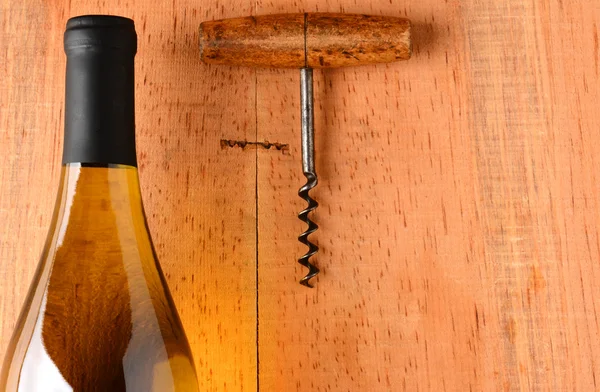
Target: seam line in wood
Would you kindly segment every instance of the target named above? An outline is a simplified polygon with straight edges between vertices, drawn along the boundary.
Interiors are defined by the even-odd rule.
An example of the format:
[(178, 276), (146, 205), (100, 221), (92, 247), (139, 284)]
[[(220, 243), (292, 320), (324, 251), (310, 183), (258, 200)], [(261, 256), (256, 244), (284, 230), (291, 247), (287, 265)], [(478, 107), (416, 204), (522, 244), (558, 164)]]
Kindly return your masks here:
[[(256, 292), (255, 298), (256, 300), (256, 306), (255, 310), (256, 316), (256, 384), (257, 392), (260, 392), (260, 305), (259, 268), (259, 240), (260, 238), (259, 227), (260, 229), (259, 220), (259, 158), (258, 149), (256, 149), (255, 156), (255, 200), (256, 228), (255, 226), (256, 240), (255, 278)], [(259, 128), (258, 113), (258, 72), (256, 69), (254, 73), (255, 81), (254, 91), (255, 107), (255, 143), (258, 143)]]

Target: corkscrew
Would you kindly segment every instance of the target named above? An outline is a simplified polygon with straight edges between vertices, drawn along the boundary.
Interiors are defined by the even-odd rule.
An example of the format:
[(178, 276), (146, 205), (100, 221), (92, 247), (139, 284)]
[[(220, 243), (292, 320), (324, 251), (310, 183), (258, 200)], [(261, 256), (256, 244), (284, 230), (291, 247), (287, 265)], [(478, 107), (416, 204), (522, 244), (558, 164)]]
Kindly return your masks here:
[(301, 71), (301, 117), (302, 125), (301, 129), (302, 161), (303, 173), (307, 180), (306, 184), (300, 188), (298, 193), (301, 198), (307, 202), (307, 207), (298, 214), (299, 219), (306, 223), (308, 227), (299, 237), (299, 241), (308, 246), (308, 251), (297, 261), (302, 265), (308, 269), (308, 273), (299, 282), (307, 287), (311, 287), (310, 280), (318, 274), (319, 270), (314, 264), (310, 263), (309, 259), (318, 252), (318, 246), (309, 240), (308, 236), (313, 233), (318, 229), (318, 225), (309, 218), (309, 213), (313, 212), (318, 206), (318, 202), (309, 195), (309, 191), (317, 185), (318, 179), (315, 169), (314, 154), (314, 116), (313, 83), (313, 71), (309, 68), (303, 68)]
[(318, 203), (308, 194), (319, 182), (315, 169), (313, 77), (313, 68), (332, 68), (408, 60), (412, 53), (410, 21), (403, 18), (333, 13), (303, 13), (255, 16), (204, 22), (200, 25), (200, 51), (202, 61), (206, 63), (259, 67), (300, 68), (301, 100), (301, 144), (303, 173), (307, 181), (300, 189), (298, 193), (308, 206), (298, 214), (299, 219), (307, 224), (307, 228), (298, 238), (309, 250), (297, 261), (309, 270), (300, 282), (303, 286), (312, 287), (310, 280), (318, 275), (319, 269), (310, 260), (320, 249), (309, 238), (319, 227), (309, 216), (318, 207)]

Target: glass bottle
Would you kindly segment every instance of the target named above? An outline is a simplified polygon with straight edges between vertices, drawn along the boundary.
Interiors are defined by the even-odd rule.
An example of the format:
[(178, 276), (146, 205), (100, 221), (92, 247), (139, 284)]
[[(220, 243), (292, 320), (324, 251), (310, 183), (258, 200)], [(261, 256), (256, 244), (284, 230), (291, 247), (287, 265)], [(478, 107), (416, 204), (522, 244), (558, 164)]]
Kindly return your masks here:
[(133, 21), (122, 17), (91, 15), (69, 19), (64, 39), (67, 58), (65, 126), (63, 164), (56, 207), (42, 257), (11, 340), (0, 376), (0, 392), (61, 392), (68, 391), (101, 392), (198, 391), (197, 378), (187, 339), (156, 257), (144, 214), (138, 177), (135, 144), (134, 97), (134, 58), (138, 45)]

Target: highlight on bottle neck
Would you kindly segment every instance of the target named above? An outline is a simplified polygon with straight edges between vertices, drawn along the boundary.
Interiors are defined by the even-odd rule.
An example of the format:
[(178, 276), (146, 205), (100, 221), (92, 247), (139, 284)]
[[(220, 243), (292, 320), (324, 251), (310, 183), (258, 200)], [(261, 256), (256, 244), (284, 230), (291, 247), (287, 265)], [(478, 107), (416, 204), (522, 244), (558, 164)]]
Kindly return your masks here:
[(63, 164), (74, 163), (82, 163), (103, 165), (116, 164), (137, 166), (135, 143), (134, 87), (134, 58), (137, 48), (137, 39), (133, 20), (122, 17), (103, 15), (89, 15), (71, 18), (67, 23), (64, 39), (64, 47), (67, 57), (65, 123)]

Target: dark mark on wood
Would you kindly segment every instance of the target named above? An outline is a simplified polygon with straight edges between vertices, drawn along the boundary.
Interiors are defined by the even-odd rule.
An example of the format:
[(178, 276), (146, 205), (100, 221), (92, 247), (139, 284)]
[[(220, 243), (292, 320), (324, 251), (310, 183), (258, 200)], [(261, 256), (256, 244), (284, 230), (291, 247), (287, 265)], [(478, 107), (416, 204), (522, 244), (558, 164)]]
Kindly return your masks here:
[(267, 141), (263, 142), (253, 142), (245, 140), (231, 140), (221, 139), (220, 144), (222, 149), (226, 148), (230, 148), (239, 147), (244, 149), (250, 146), (261, 147), (265, 149), (269, 149), (274, 148), (286, 154), (289, 150), (289, 145), (280, 143), (272, 143)]

